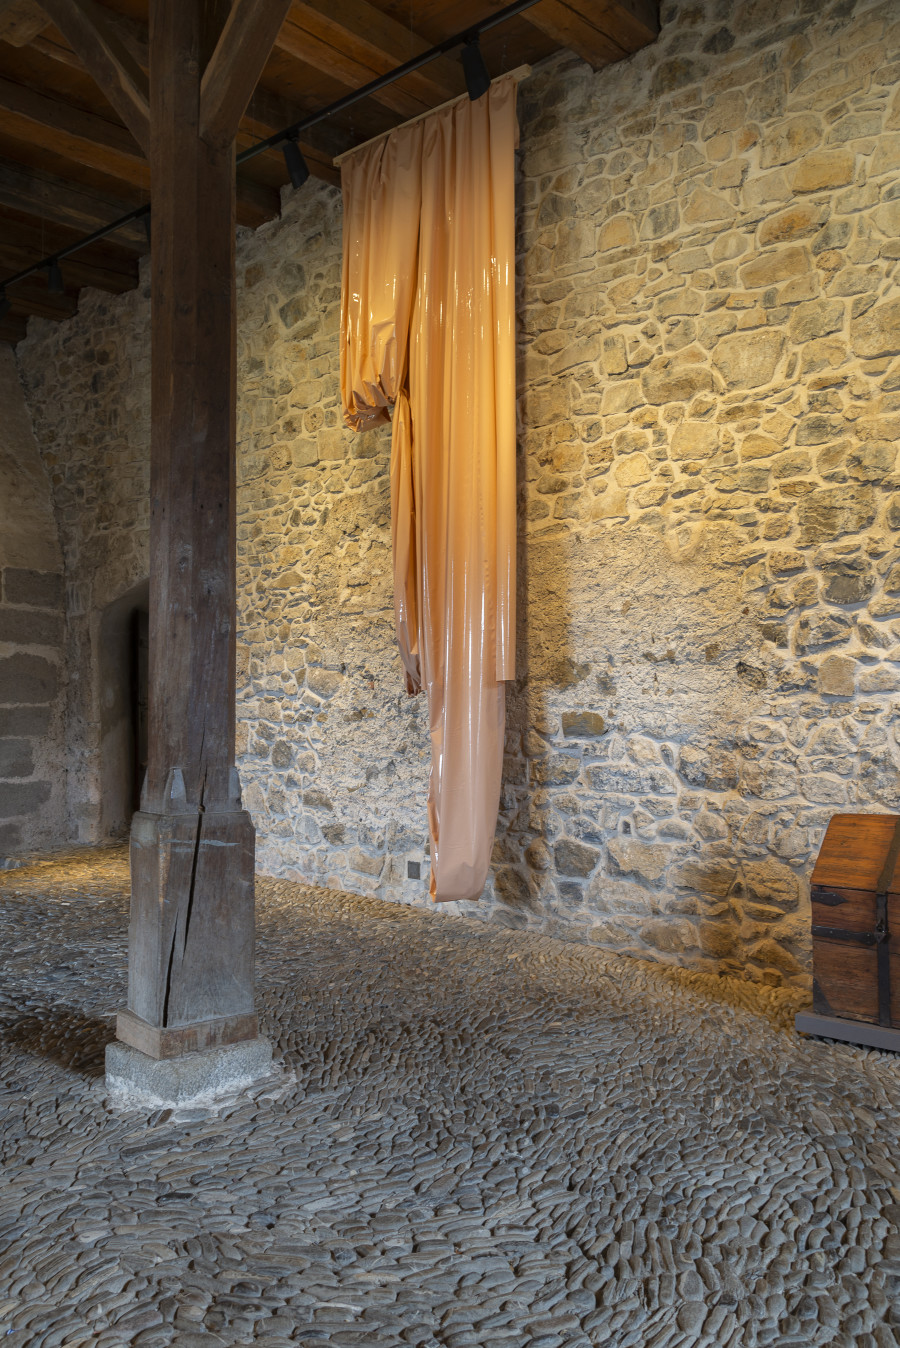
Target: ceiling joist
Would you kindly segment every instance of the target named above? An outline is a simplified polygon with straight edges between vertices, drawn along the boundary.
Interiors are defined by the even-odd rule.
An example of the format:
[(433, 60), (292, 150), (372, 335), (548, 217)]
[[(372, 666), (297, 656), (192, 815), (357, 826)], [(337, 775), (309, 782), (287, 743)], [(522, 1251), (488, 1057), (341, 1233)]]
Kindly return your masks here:
[[(123, 181), (149, 194), (149, 167), (140, 147), (125, 127), (5, 79), (0, 79), (0, 122), (5, 132), (23, 141), (63, 155), (77, 163)], [(237, 182), (237, 214), (239, 223), (255, 228), (278, 214), (280, 204), (277, 190), (243, 176)]]
[[(349, 78), (349, 87), (354, 88), (376, 76), (384, 74), (430, 48), (432, 44), (412, 30), (383, 13), (367, 0), (342, 0), (339, 5), (332, 0), (296, 0), (276, 45), (305, 61), (327, 71), (345, 83), (357, 66), (364, 72), (364, 78)], [(441, 56), (399, 82), (398, 86), (409, 98), (419, 100), (426, 108), (462, 93), (466, 87), (459, 61), (447, 56)], [(326, 60), (327, 66), (318, 65), (319, 60)], [(313, 51), (310, 38), (316, 43)]]
[(106, 11), (92, 0), (40, 0), (41, 6), (72, 47), (146, 155), (149, 147), (149, 88), (147, 76), (113, 26), (106, 19)]
[(0, 110), (5, 133), (63, 154), (77, 162), (149, 189), (149, 171), (144, 154), (132, 135), (125, 127), (58, 99), (50, 97), (7, 79), (0, 79)]
[[(272, 146), (237, 167), (237, 220), (252, 228), (278, 215), (280, 188), (289, 178), (278, 142), (279, 133), (333, 104), (328, 120), (304, 130), (297, 141), (313, 175), (333, 183), (340, 180), (332, 162), (337, 155), (464, 92), (465, 83), (452, 36), (505, 10), (509, 0), (388, 0), (234, 0), (204, 75), (200, 113), (205, 138), (226, 145), (235, 135), (240, 152), (270, 141)], [(66, 245), (126, 216), (149, 197), (148, 147), (148, 0), (0, 0), (0, 281)], [(534, 63), (564, 46), (599, 68), (649, 44), (659, 31), (658, 0), (539, 0), (483, 37), (482, 47), (492, 74)], [(51, 294), (42, 275), (10, 288), (11, 310), (0, 322), (0, 340), (20, 340), (26, 313), (59, 318), (70, 312), (80, 285), (125, 288), (136, 280), (136, 258), (149, 247), (141, 221), (129, 221), (107, 240), (62, 260), (65, 295)], [(348, 96), (446, 41), (447, 52), (355, 102)]]
[[(74, 294), (54, 294), (49, 291), (45, 280), (38, 278), (30, 278), (9, 291), (10, 315), (25, 316), (32, 314), (59, 322), (77, 312), (77, 300)], [(3, 259), (2, 266), (8, 266), (7, 262)]]
[(588, 17), (588, 10), (592, 15), (604, 7), (602, 3), (578, 6), (562, 0), (544, 0), (531, 14), (531, 22), (560, 45), (568, 47), (596, 68), (621, 59), (629, 54), (629, 50), (618, 41), (612, 39)]
[[(326, 0), (306, 0), (294, 4), (276, 42), (278, 48), (317, 70), (345, 88), (354, 89), (391, 70), (403, 61), (428, 49), (430, 44), (394, 23), (363, 0), (355, 0), (340, 9), (340, 19), (335, 16)], [(461, 70), (448, 58), (441, 58), (395, 84), (389, 86), (374, 96), (376, 100), (403, 118), (412, 117), (463, 91), (465, 86)]]
[[(79, 253), (60, 262), (64, 283), (77, 289), (87, 285), (112, 293), (121, 293), (134, 287), (138, 279), (137, 265), (134, 261), (125, 269), (118, 265), (114, 267), (87, 260)], [(17, 245), (6, 241), (6, 231), (4, 227), (3, 240), (0, 244), (0, 263), (4, 270), (15, 271), (24, 270), (30, 264), (31, 250), (27, 243)], [(11, 288), (10, 299), (14, 292)]]
[[(0, 206), (23, 212), (39, 221), (51, 222), (68, 227), (82, 235), (89, 234), (120, 217), (130, 209), (129, 203), (64, 180), (46, 172), (0, 159)], [(118, 230), (115, 239), (119, 245), (140, 252), (147, 250), (144, 229), (136, 224)]]
[(16, 47), (27, 45), (46, 28), (48, 20), (46, 16), (34, 0), (0, 0), (0, 40)]

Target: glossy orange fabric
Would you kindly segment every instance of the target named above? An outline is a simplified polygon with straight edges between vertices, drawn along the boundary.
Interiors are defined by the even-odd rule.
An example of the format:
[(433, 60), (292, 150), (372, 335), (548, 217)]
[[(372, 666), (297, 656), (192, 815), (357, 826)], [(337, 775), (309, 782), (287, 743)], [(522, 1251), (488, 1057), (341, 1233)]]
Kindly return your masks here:
[(514, 218), (515, 80), (506, 77), (474, 104), (464, 98), (343, 160), (344, 232), (341, 350), (341, 379), (345, 421), (358, 430), (387, 420), (393, 406), (391, 486), (396, 631), (409, 692), (427, 692), (432, 750), (428, 808), (432, 845), (432, 895), (439, 900), (478, 898), (487, 877), (499, 803), (504, 735), (504, 680), (514, 677), (515, 617), (515, 435)]

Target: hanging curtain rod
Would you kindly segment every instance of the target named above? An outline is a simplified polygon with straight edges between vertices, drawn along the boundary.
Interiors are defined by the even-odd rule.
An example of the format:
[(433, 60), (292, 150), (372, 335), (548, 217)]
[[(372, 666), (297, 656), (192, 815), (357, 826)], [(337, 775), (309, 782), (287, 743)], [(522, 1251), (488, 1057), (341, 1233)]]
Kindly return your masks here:
[[(380, 140), (384, 139), (395, 132), (413, 125), (464, 100), (468, 101), (469, 97), (467, 93), (463, 93), (429, 110), (425, 111), (394, 127), (373, 137), (366, 141), (343, 152), (333, 159), (333, 164), (338, 167), (345, 160)], [(501, 75), (496, 79), (513, 78), (517, 84), (529, 77), (532, 72), (532, 66), (525, 64)]]
[[(260, 154), (298, 136), (318, 123), (347, 109), (387, 87), (437, 58), (470, 41), (537, 4), (541, 0), (516, 0), (502, 9), (464, 30), (446, 39), (415, 57), (320, 110), (305, 117), (236, 155), (236, 164), (240, 165)], [(16, 274), (0, 282), (0, 298), (7, 287), (49, 268), (83, 248), (107, 236), (128, 224), (150, 216), (152, 204), (146, 203), (70, 245), (44, 258)]]

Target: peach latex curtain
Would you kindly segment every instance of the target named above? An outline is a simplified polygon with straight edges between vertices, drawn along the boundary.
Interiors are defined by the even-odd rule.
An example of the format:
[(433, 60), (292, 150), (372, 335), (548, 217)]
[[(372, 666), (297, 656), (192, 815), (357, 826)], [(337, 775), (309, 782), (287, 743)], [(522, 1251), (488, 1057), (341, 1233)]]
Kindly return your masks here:
[(506, 76), (475, 103), (464, 98), (363, 148), (342, 162), (344, 209), (341, 351), (342, 396), (346, 423), (359, 431), (392, 418), (391, 491), (396, 632), (409, 693), (427, 691), (432, 749), (428, 810), (432, 844), (431, 894), (437, 901), (479, 898), (487, 876), (497, 819), (503, 758), (506, 680), (514, 678), (515, 586), (514, 150), (517, 140), (515, 79)]

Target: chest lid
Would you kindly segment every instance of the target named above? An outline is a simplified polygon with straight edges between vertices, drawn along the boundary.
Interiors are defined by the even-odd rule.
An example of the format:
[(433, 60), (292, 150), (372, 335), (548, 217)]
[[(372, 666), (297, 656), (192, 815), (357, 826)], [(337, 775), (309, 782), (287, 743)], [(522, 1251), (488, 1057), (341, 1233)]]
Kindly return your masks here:
[[(838, 814), (829, 823), (811, 877), (811, 886), (832, 889), (847, 889), (869, 891), (875, 895), (887, 877), (886, 892), (900, 893), (900, 816), (888, 814)], [(889, 876), (884, 876), (890, 853), (892, 862)]]

